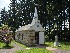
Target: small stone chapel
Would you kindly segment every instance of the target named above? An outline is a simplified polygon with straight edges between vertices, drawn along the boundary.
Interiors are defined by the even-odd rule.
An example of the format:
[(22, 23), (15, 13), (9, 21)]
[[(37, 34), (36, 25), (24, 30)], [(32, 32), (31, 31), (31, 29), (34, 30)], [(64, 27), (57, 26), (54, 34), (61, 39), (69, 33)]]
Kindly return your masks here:
[(40, 20), (38, 20), (37, 8), (35, 6), (35, 11), (33, 19), (31, 24), (26, 25), (19, 28), (17, 29), (19, 30), (16, 30), (15, 40), (18, 42), (22, 43), (23, 44), (27, 45), (40, 44), (44, 44), (45, 42), (45, 38), (44, 34), (45, 30), (40, 23)]

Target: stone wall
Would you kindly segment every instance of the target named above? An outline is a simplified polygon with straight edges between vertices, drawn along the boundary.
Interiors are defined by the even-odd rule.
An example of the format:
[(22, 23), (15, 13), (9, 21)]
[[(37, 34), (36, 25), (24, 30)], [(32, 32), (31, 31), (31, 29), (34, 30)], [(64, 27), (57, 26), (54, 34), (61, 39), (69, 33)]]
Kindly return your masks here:
[(15, 39), (16, 41), (26, 45), (34, 45), (35, 43), (35, 31), (33, 30), (26, 30), (22, 31), (17, 31), (15, 37)]

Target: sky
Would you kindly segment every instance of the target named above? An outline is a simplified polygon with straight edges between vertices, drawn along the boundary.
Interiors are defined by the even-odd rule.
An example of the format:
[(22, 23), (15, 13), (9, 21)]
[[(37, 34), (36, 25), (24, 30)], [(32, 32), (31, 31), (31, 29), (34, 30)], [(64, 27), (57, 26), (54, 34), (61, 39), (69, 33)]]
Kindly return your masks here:
[(0, 12), (2, 8), (3, 9), (5, 6), (6, 10), (10, 9), (8, 7), (10, 3), (10, 0), (0, 0)]

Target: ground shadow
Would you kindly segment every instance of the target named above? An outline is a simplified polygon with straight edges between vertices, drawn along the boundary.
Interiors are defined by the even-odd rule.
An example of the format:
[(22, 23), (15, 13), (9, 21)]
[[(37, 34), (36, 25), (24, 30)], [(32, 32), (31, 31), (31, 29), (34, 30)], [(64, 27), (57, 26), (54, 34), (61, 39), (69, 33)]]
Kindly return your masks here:
[(12, 46), (4, 46), (1, 48), (0, 49), (10, 49), (15, 47)]
[(28, 46), (31, 48), (45, 48), (49, 46), (45, 44), (37, 44), (34, 46)]

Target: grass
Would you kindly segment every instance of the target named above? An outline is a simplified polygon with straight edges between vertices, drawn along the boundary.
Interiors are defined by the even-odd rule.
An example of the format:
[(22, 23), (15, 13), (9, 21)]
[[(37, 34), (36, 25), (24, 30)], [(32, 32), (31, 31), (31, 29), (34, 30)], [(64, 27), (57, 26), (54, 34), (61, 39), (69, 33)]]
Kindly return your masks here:
[(10, 46), (5, 46), (7, 45), (3, 42), (0, 42), (0, 49), (9, 49), (14, 47), (10, 44), (8, 45)]
[(48, 41), (44, 43), (50, 47), (53, 47), (53, 43), (55, 42), (52, 41)]
[(1, 42), (0, 43), (0, 48), (3, 48), (5, 45), (5, 43)]
[[(70, 42), (68, 42), (60, 41), (59, 44), (60, 42), (60, 47), (57, 46), (55, 47), (61, 49), (66, 50), (70, 50)], [(46, 44), (50, 47), (54, 47), (54, 41), (48, 41), (44, 44)]]
[(59, 48), (66, 50), (70, 50), (70, 42), (59, 42), (61, 43), (61, 47)]
[[(12, 44), (10, 42), (9, 46), (5, 46), (7, 45), (3, 42), (0, 42), (0, 49), (7, 48), (8, 49), (13, 48)], [(11, 41), (16, 44), (17, 44), (22, 47), (26, 48), (26, 46), (22, 44), (18, 43), (14, 41)]]
[(32, 49), (24, 50), (19, 50), (14, 53), (51, 53), (53, 52), (43, 48), (30, 48)]
[(13, 40), (12, 42), (19, 45), (20, 46), (25, 48), (27, 47), (23, 44), (17, 42)]
[(23, 47), (24, 48), (26, 49), (22, 50), (15, 51), (15, 53), (52, 53), (52, 51), (50, 51), (44, 48), (33, 48), (27, 49), (25, 48), (30, 48), (26, 46), (17, 42), (13, 41), (15, 44), (19, 44), (18, 45)]
[[(15, 53), (52, 53), (52, 51), (50, 51), (44, 48), (30, 48), (32, 49), (27, 49), (15, 51)], [(62, 47), (54, 47), (54, 41), (49, 41), (45, 42), (46, 46), (47, 44), (48, 46), (49, 47), (57, 48), (65, 50), (70, 50), (70, 42), (59, 41), (59, 42), (61, 46)], [(16, 44), (17, 44), (22, 47), (25, 48), (27, 48), (25, 45), (18, 43), (14, 41), (12, 42)], [(3, 46), (5, 46), (5, 43), (1, 42), (0, 43), (0, 48), (7, 48)], [(9, 45), (12, 47), (13, 47), (10, 43)]]
[[(53, 53), (53, 51), (50, 51), (44, 48), (32, 48), (30, 49), (26, 50), (28, 49), (23, 50), (19, 50), (14, 53)], [(59, 42), (61, 46), (59, 47), (55, 46), (57, 47), (54, 47), (54, 41), (48, 41), (44, 43), (47, 45), (48, 45), (48, 47), (58, 48), (59, 49), (66, 50), (70, 50), (70, 42), (66, 42), (62, 41)]]

